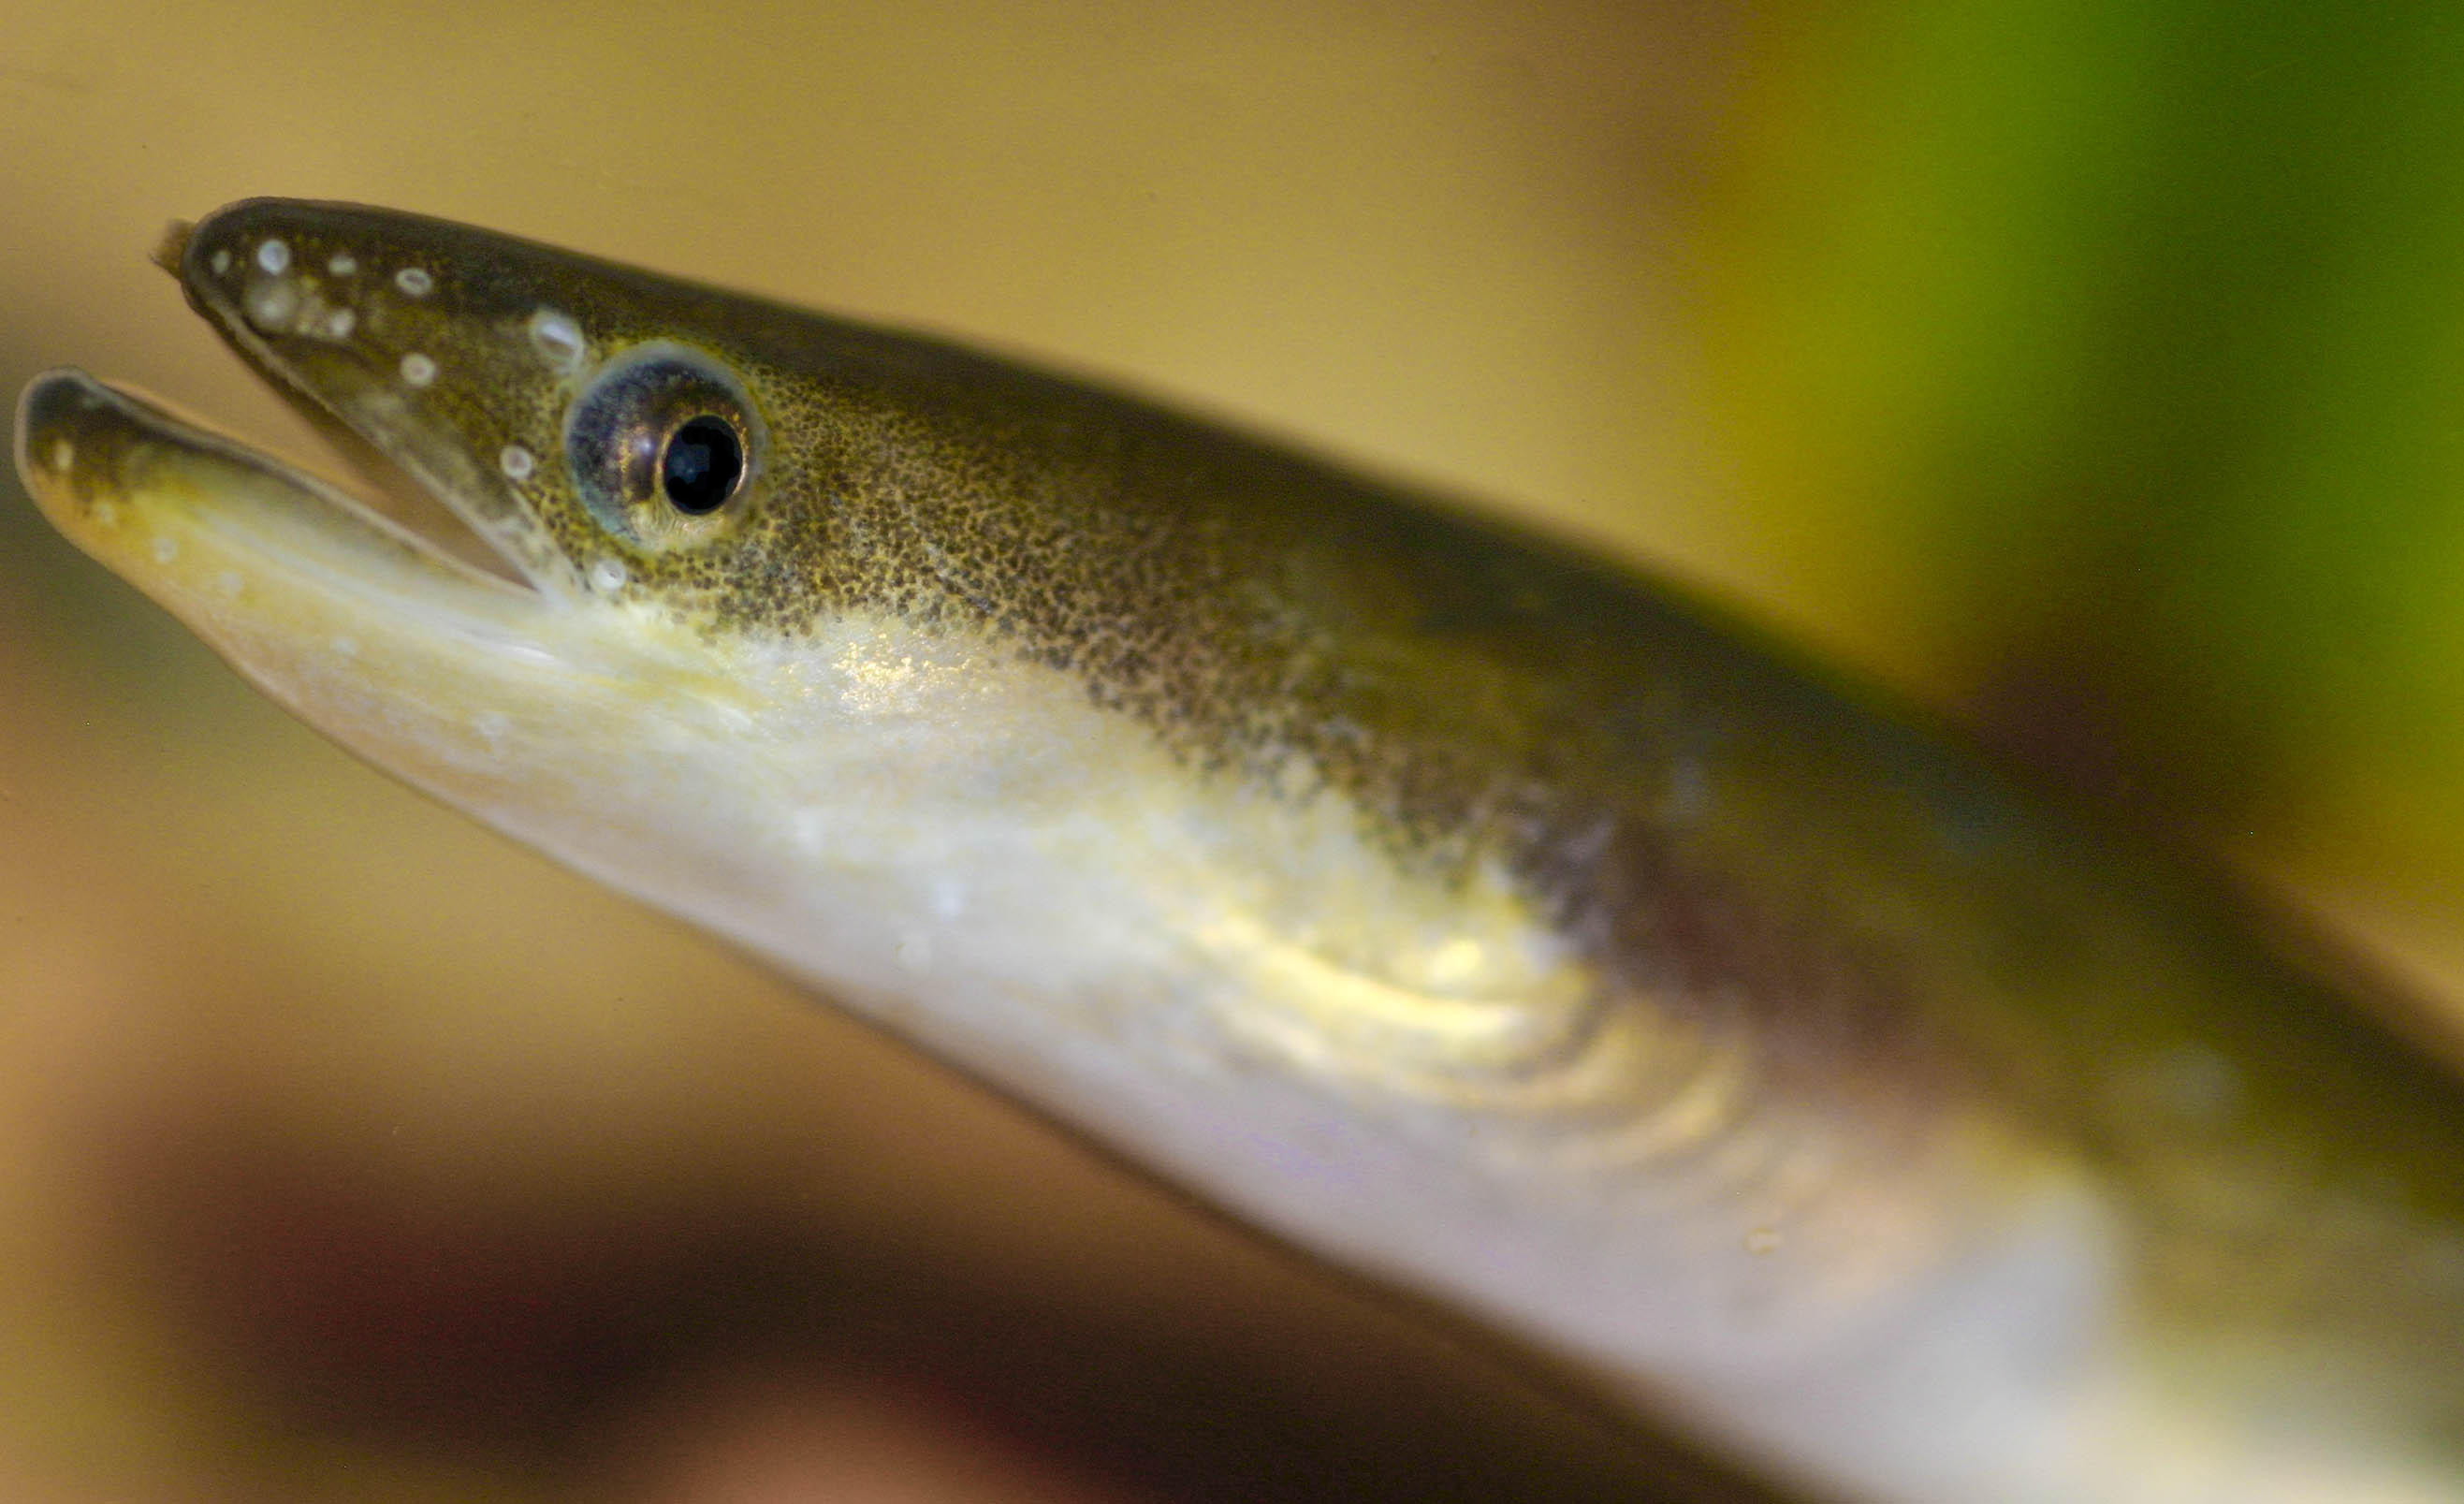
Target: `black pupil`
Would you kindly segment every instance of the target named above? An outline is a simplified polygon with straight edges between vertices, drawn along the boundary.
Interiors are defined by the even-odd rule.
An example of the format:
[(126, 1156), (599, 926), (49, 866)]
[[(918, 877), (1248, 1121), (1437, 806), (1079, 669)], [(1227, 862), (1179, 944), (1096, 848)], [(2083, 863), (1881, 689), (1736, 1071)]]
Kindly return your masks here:
[(729, 499), (741, 475), (744, 461), (740, 443), (732, 426), (715, 417), (704, 416), (692, 419), (675, 431), (665, 451), (662, 483), (667, 498), (681, 512), (698, 516), (714, 511)]

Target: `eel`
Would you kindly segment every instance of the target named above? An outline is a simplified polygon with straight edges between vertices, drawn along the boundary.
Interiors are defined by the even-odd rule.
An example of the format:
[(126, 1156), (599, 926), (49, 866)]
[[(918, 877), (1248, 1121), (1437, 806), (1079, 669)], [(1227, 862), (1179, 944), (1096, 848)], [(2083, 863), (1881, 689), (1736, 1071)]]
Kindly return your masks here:
[(19, 403), (14, 456), (31, 496), (69, 540), (178, 616), (265, 693), (371, 763), (582, 873), (722, 937), (877, 1025), (1269, 1233), (1549, 1354), (1815, 1496), (1918, 1504), (2464, 1501), (2464, 1091), (2373, 991), (2306, 959), (2219, 880), (2029, 788), (1945, 733), (1671, 587), (1465, 510), (1115, 392), (943, 342), (793, 309), (469, 227), (367, 207), (261, 199), (175, 228), (159, 257), (230, 346), (381, 476), (443, 504), (473, 538), (406, 527), (335, 485), (79, 370), (38, 377)]

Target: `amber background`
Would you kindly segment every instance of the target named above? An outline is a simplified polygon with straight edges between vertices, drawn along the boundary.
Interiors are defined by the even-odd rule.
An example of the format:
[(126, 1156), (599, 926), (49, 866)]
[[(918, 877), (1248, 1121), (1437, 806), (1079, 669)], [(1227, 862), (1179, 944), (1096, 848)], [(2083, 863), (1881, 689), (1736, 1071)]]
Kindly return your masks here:
[[(2464, 615), (2458, 606), (2464, 53), (2437, 6), (2275, 7), (2155, 0), (1740, 8), (1705, 4), (664, 5), (0, 4), (0, 386), (71, 361), (311, 453), (143, 258), (166, 220), (253, 192), (360, 199), (462, 218), (810, 303), (951, 331), (1134, 384), (1457, 492), (1690, 578), (2314, 904), (2432, 984), (2456, 972)], [(152, 608), (59, 543), (13, 493), (0, 503), (0, 1497), (20, 1501), (1352, 1499), (1661, 1498), (1616, 1442), (1468, 1354), (1129, 1183), (717, 951), (402, 793), (262, 705)]]

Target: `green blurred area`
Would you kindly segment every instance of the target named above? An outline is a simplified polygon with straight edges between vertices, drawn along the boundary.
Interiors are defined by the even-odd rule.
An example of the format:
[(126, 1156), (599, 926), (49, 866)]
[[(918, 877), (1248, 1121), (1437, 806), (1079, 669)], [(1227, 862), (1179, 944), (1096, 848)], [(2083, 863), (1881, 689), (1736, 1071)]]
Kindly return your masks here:
[(2366, 889), (2407, 912), (2424, 958), (2452, 966), (2464, 731), (2464, 615), (2451, 581), (2464, 547), (2464, 18), (2449, 7), (2024, 0), (1995, 7), (1911, 4), (1840, 8), (1769, 29), (1696, 264), (1709, 290), (1708, 358), (1739, 500), (1762, 516), (1764, 556), (1874, 663), (1970, 713), (2023, 758), (2256, 861)]
[[(172, 397), (273, 446), (315, 452), (299, 423), (244, 376), (143, 257), (166, 219), (255, 192), (357, 199), (453, 216), (816, 305), (942, 329), (1124, 381), (1455, 492), (1705, 584), (1828, 654), (1964, 715), (2016, 755), (2263, 873), (2462, 996), (2464, 608), (2457, 601), (2464, 16), (2421, 2), (2352, 7), (2180, 0), (1825, 5), (1394, 3), (649, 5), (0, 4), (0, 384), (70, 361)], [(286, 722), (147, 607), (48, 534), (11, 484), (0, 509), (0, 1498), (47, 1499), (869, 1498), (1659, 1498), (1613, 1441), (1453, 1345), (1285, 1265), (715, 951), (404, 794)]]

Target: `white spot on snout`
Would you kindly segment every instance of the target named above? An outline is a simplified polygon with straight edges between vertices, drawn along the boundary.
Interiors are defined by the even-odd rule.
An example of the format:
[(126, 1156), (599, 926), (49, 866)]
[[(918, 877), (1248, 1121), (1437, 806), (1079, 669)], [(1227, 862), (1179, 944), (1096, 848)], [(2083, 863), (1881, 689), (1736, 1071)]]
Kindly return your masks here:
[(346, 276), (354, 275), (359, 267), (356, 258), (348, 253), (337, 253), (329, 258), (327, 265), (329, 272), (336, 276)]
[(160, 564), (167, 564), (176, 560), (179, 552), (179, 545), (175, 540), (166, 536), (159, 536), (152, 542), (151, 550), (153, 558)]
[(534, 312), (528, 323), (529, 334), (534, 345), (553, 369), (568, 373), (579, 367), (585, 352), (583, 338), (578, 323), (570, 317), (554, 309), (542, 307)]
[(405, 295), (414, 298), (424, 297), (433, 289), (433, 278), (425, 269), (417, 267), (404, 267), (396, 273), (394, 279), (396, 285)]
[(243, 311), (249, 322), (268, 334), (287, 332), (301, 303), (298, 288), (287, 278), (269, 277), (253, 283), (242, 296)]
[(611, 557), (602, 557), (589, 567), (589, 580), (593, 586), (604, 592), (612, 592), (623, 587), (628, 579), (627, 568), (622, 562)]
[(209, 255), (209, 261), (211, 271), (218, 276), (228, 274), (231, 263), (228, 249), (218, 249)]
[(73, 442), (64, 436), (54, 439), (50, 453), (50, 460), (54, 469), (64, 472), (69, 470), (74, 463), (75, 452)]
[(500, 469), (509, 479), (518, 482), (525, 480), (535, 472), (535, 457), (527, 448), (518, 444), (509, 444), (502, 449), (499, 457)]
[(419, 352), (411, 352), (404, 355), (399, 364), (400, 375), (407, 384), (414, 387), (425, 387), (434, 380), (437, 374), (437, 365), (431, 358)]
[(277, 238), (270, 238), (259, 244), (255, 258), (258, 265), (266, 274), (278, 276), (288, 270), (292, 259), (291, 250), (285, 241)]
[(356, 316), (353, 310), (346, 308), (337, 308), (327, 318), (324, 331), (327, 338), (338, 341), (347, 338), (355, 327)]

